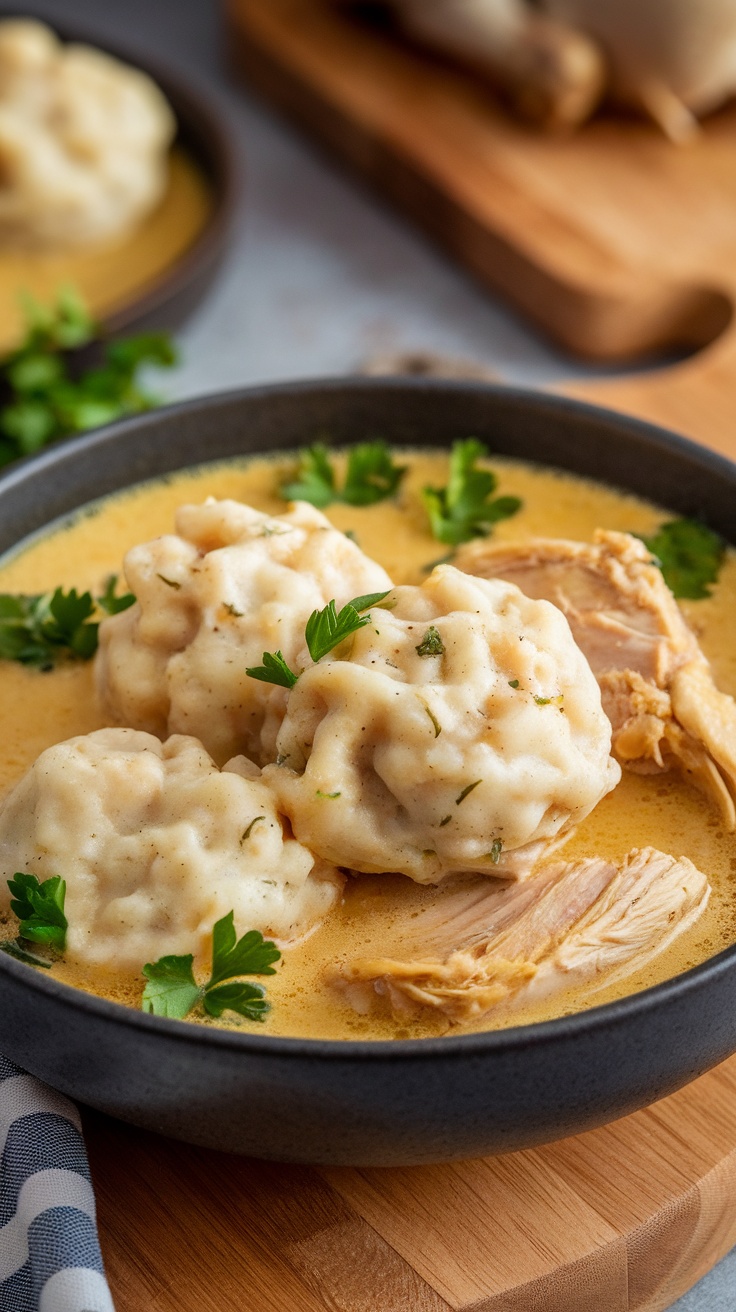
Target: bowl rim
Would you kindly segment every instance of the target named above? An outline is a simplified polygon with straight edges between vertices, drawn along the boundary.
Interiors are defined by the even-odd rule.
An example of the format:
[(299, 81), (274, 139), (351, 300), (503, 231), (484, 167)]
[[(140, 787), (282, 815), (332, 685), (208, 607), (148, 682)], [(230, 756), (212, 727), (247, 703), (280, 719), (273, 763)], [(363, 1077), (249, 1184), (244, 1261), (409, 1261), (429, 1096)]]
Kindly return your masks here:
[[(448, 1060), (541, 1047), (575, 1038), (576, 1034), (609, 1029), (696, 991), (730, 971), (736, 962), (736, 942), (701, 963), (662, 982), (626, 996), (549, 1020), (469, 1033), (405, 1039), (331, 1039), (273, 1035), (151, 1015), (126, 1004), (114, 1002), (50, 976), (0, 951), (0, 970), (37, 993), (115, 1025), (137, 1028), (146, 1034), (233, 1051), (280, 1058), (295, 1057), (335, 1061)], [(736, 486), (736, 462), (686, 437), (645, 420), (558, 393), (482, 381), (349, 375), (264, 384), (208, 393), (121, 420), (81, 436), (57, 443), (40, 453), (18, 461), (0, 474), (0, 497), (66, 463), (122, 440), (132, 431), (153, 428), (171, 418), (212, 414), (234, 404), (309, 393), (412, 393), (429, 392), (499, 396), (526, 406), (605, 421), (613, 427), (645, 438), (651, 447), (679, 453)], [(91, 502), (82, 502), (27, 535), (27, 542)], [(218, 456), (195, 462), (196, 466), (221, 463), (229, 457)], [(171, 471), (193, 467), (191, 461), (171, 465)], [(138, 481), (142, 485), (161, 476), (154, 474)], [(119, 487), (118, 491), (139, 485), (135, 482)], [(111, 490), (93, 501), (116, 494)], [(18, 549), (11, 546), (2, 556)]]

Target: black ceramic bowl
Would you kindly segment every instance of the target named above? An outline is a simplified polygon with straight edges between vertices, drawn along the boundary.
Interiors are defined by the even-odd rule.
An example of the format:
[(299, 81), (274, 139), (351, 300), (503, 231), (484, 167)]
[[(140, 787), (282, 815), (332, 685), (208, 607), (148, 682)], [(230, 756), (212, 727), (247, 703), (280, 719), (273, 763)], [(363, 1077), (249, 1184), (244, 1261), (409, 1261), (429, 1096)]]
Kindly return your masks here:
[[(428, 1040), (369, 1043), (282, 1039), (251, 1031), (225, 1031), (152, 1017), (76, 991), (6, 956), (0, 956), (0, 1050), (38, 1076), (80, 1101), (137, 1124), (207, 1146), (265, 1157), (316, 1163), (387, 1164), (430, 1162), (517, 1149), (591, 1128), (668, 1094), (736, 1051), (736, 946), (682, 976), (623, 1000), (559, 1020), (505, 1031)], [(736, 542), (736, 466), (673, 435), (630, 419), (562, 399), (469, 383), (349, 380), (264, 388), (202, 399), (127, 421), (57, 448), (9, 472), (0, 483), (0, 550), (91, 499), (145, 478), (209, 459), (296, 446), (324, 431), (344, 445), (377, 433), (396, 444), (439, 446), (473, 433), (497, 452), (558, 466), (645, 495), (681, 513), (698, 515)]]

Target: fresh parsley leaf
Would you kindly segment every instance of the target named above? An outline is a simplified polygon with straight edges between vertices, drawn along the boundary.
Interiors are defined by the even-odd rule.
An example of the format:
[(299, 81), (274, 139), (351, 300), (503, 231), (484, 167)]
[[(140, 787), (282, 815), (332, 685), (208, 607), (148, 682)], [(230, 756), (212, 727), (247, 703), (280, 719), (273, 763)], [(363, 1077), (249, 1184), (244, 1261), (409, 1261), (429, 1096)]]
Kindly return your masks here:
[(685, 518), (666, 522), (652, 535), (641, 539), (656, 559), (666, 582), (676, 598), (697, 600), (710, 597), (712, 585), (716, 582), (725, 554), (725, 543), (719, 535), (697, 520)]
[(345, 482), (340, 500), (354, 506), (366, 506), (375, 504), (394, 495), (397, 491), (406, 472), (406, 467), (395, 464), (386, 443), (381, 440), (356, 445), (349, 451)]
[(281, 953), (271, 941), (267, 941), (259, 931), (249, 931), (237, 941), (234, 923), (234, 914), (232, 911), (215, 924), (213, 931), (213, 948), (212, 973), (207, 985), (208, 989), (224, 980), (243, 975), (274, 975), (273, 963), (280, 959)]
[(184, 1019), (201, 999), (203, 991), (196, 983), (193, 973), (193, 954), (183, 956), (164, 956), (154, 963), (144, 965), (142, 973), (148, 981), (144, 989), (142, 1000), (142, 1010), (148, 1013), (178, 1019)]
[(496, 865), (498, 864), (502, 853), (503, 843), (500, 838), (496, 838), (493, 842), (488, 856), (492, 864)]
[(117, 595), (116, 590), (118, 579), (114, 574), (108, 577), (103, 593), (97, 597), (97, 605), (107, 615), (114, 615), (123, 611), (133, 605), (136, 599), (132, 593)]
[(429, 517), (433, 534), (439, 541), (453, 546), (487, 534), (494, 523), (517, 513), (522, 504), (520, 498), (508, 496), (492, 499), (498, 481), (492, 471), (477, 468), (477, 460), (488, 455), (487, 446), (475, 439), (454, 442), (451, 453), (448, 485), (444, 488), (425, 487), (422, 492), (422, 498)]
[(103, 614), (114, 614), (133, 604), (135, 600), (132, 594), (115, 596), (116, 579), (114, 575), (108, 582), (102, 595), (95, 600), (90, 592), (79, 593), (73, 588), (66, 592), (60, 587), (46, 594), (0, 594), (0, 658), (49, 669), (60, 659), (89, 659), (94, 655), (98, 644), (99, 617)]
[(236, 975), (274, 975), (273, 963), (281, 959), (280, 951), (258, 931), (249, 931), (237, 940), (232, 911), (216, 923), (213, 929), (212, 974), (204, 985), (198, 985), (193, 974), (193, 956), (167, 956), (144, 966), (142, 973), (147, 980), (142, 999), (142, 1009), (147, 1013), (183, 1019), (200, 1004), (208, 1015), (219, 1018), (225, 1010), (231, 1010), (253, 1021), (263, 1021), (269, 1009), (263, 986), (239, 981), (229, 983)]
[(225, 1010), (231, 1010), (251, 1021), (263, 1022), (270, 1009), (270, 1005), (265, 999), (265, 991), (261, 985), (239, 982), (224, 984), (209, 990), (204, 994), (203, 1005), (206, 1012), (216, 1018), (220, 1018)]
[(373, 441), (356, 445), (348, 453), (345, 480), (341, 490), (337, 488), (335, 472), (325, 443), (315, 443), (301, 452), (294, 479), (281, 486), (280, 495), (288, 500), (305, 500), (322, 509), (336, 501), (355, 506), (368, 506), (393, 496), (398, 489), (407, 467), (396, 465), (385, 441), (378, 439)]
[(306, 501), (321, 509), (327, 506), (337, 499), (334, 470), (331, 466), (326, 446), (321, 443), (315, 443), (301, 452), (294, 480), (281, 486), (280, 495), (286, 500), (301, 500)]
[[(370, 616), (361, 616), (360, 612), (376, 604), (388, 595), (388, 591), (362, 595), (347, 603), (338, 614), (334, 598), (324, 609), (311, 613), (305, 628), (305, 637), (310, 656), (315, 663), (347, 637), (370, 622)], [(291, 689), (300, 677), (287, 664), (280, 650), (275, 653), (263, 652), (263, 664), (259, 667), (248, 667), (245, 672), (250, 677)]]
[(68, 923), (64, 910), (66, 882), (57, 875), (40, 882), (36, 875), (17, 871), (11, 880), (7, 881), (11, 896), (10, 908), (20, 921), (19, 938), (50, 947), (60, 952), (64, 952)]
[(347, 603), (337, 612), (335, 599), (331, 600), (323, 610), (313, 612), (306, 624), (305, 637), (310, 656), (315, 663), (351, 634), (370, 623), (371, 616), (359, 614), (387, 597), (390, 589), (382, 592), (360, 596)]
[(262, 657), (263, 663), (261, 667), (246, 667), (246, 674), (251, 678), (285, 687), (289, 689), (293, 687), (297, 681), (298, 676), (290, 669), (280, 650), (275, 653), (264, 652)]
[(36, 452), (48, 443), (105, 424), (117, 418), (151, 408), (158, 400), (140, 388), (135, 377), (141, 365), (168, 367), (175, 363), (176, 353), (167, 334), (146, 333), (103, 346), (103, 365), (80, 373), (65, 353), (85, 346), (100, 336), (100, 330), (73, 289), (62, 289), (54, 306), (44, 306), (29, 296), (23, 297), (27, 336), (20, 347), (0, 361), (0, 384), (8, 400), (0, 412), (0, 465)]
[(441, 655), (445, 653), (445, 648), (440, 634), (436, 626), (430, 625), (420, 644), (415, 649), (417, 653), (420, 657)]

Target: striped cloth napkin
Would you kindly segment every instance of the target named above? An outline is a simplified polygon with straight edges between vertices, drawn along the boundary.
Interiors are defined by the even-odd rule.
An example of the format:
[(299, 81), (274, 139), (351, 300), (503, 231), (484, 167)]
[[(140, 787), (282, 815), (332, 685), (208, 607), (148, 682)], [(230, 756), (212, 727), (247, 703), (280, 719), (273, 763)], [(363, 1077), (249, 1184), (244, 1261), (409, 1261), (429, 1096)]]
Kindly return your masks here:
[(105, 1277), (97, 1232), (95, 1202), (78, 1110), (73, 1104), (0, 1055), (0, 1312), (115, 1312)]

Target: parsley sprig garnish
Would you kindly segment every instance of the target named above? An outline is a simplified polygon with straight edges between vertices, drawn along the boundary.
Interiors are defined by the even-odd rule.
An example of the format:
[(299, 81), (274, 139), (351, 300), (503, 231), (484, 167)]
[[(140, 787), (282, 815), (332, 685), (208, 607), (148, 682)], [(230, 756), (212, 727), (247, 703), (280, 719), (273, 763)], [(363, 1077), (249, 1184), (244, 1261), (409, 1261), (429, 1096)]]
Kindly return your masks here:
[[(305, 638), (311, 659), (315, 663), (353, 633), (370, 623), (371, 616), (360, 614), (388, 596), (388, 590), (355, 598), (337, 611), (335, 599), (331, 600), (325, 608), (312, 612), (306, 624)], [(300, 676), (287, 665), (281, 651), (275, 653), (263, 652), (263, 666), (246, 668), (246, 674), (251, 678), (289, 688), (294, 686)]]
[(45, 594), (0, 594), (0, 659), (11, 660), (49, 670), (61, 659), (89, 659), (94, 655), (98, 644), (99, 612), (110, 615), (126, 609), (136, 601), (132, 594), (117, 595), (115, 591), (117, 580), (115, 575), (110, 577), (102, 594), (95, 599), (90, 592), (79, 593), (73, 588), (66, 592), (61, 587)]
[(487, 446), (474, 438), (454, 442), (451, 453), (448, 485), (443, 488), (425, 487), (422, 491), (422, 500), (429, 516), (432, 532), (436, 539), (451, 546), (456, 546), (475, 537), (487, 535), (495, 523), (517, 513), (523, 504), (517, 496), (493, 497), (498, 481), (493, 471), (477, 468), (478, 459), (488, 456)]
[(331, 462), (327, 447), (322, 443), (314, 443), (301, 452), (294, 479), (280, 486), (280, 495), (286, 500), (305, 500), (321, 509), (337, 501), (354, 506), (366, 506), (375, 504), (396, 494), (407, 467), (396, 464), (385, 441), (379, 439), (350, 448), (343, 488), (338, 490), (335, 470)]
[(99, 337), (101, 331), (72, 287), (60, 291), (55, 305), (47, 308), (28, 295), (24, 299), (27, 333), (22, 345), (0, 362), (0, 381), (5, 403), (0, 410), (0, 466), (36, 452), (50, 442), (100, 426), (122, 416), (138, 413), (157, 404), (157, 398), (142, 389), (136, 379), (141, 365), (172, 366), (177, 356), (167, 333), (146, 333), (105, 345), (100, 366), (74, 373), (67, 353), (86, 346)]
[(220, 1018), (225, 1010), (230, 1010), (252, 1021), (262, 1022), (270, 1009), (263, 986), (236, 978), (247, 975), (274, 975), (273, 965), (282, 955), (273, 942), (265, 939), (259, 931), (250, 930), (237, 940), (233, 911), (214, 924), (213, 933), (211, 977), (202, 985), (197, 984), (193, 972), (193, 955), (161, 957), (157, 962), (146, 964), (142, 972), (147, 981), (142, 998), (142, 1011), (171, 1018), (183, 1019), (200, 1005), (209, 1016)]
[(17, 872), (7, 881), (11, 896), (10, 908), (20, 921), (17, 939), (0, 943), (0, 950), (28, 963), (49, 969), (54, 960), (36, 956), (25, 949), (24, 943), (36, 944), (56, 954), (65, 951), (68, 923), (64, 910), (67, 883), (57, 875), (40, 882), (36, 876), (25, 872)]
[(712, 585), (716, 582), (725, 554), (725, 543), (719, 535), (697, 520), (684, 518), (663, 523), (654, 535), (641, 539), (653, 555), (662, 572), (664, 579), (676, 598), (684, 599), (703, 599), (710, 596)]

